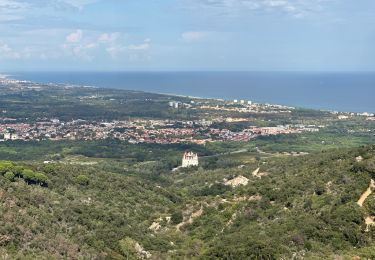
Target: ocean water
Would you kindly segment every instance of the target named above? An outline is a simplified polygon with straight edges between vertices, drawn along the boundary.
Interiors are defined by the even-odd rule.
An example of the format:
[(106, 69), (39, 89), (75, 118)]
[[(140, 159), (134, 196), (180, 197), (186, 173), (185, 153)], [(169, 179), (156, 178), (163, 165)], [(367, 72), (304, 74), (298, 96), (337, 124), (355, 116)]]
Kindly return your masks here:
[(7, 73), (13, 78), (45, 83), (65, 83), (94, 86), (98, 87), (137, 90), (151, 92), (186, 95), (212, 98), (252, 100), (256, 102), (281, 104), (309, 108), (328, 110), (358, 112), (375, 112), (375, 73), (328, 73), (306, 72), (177, 72), (44, 72), (18, 72), (16, 73)]

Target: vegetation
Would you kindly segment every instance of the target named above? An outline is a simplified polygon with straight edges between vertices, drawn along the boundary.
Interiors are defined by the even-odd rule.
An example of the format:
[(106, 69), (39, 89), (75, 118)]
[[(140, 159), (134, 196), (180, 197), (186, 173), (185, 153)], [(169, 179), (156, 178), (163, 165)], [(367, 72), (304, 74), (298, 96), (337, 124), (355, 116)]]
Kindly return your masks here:
[[(357, 202), (375, 177), (374, 122), (356, 119), (340, 121), (328, 112), (298, 109), (289, 114), (264, 114), (217, 111), (209, 112), (198, 109), (172, 109), (168, 107), (169, 96), (139, 92), (51, 86), (42, 91), (21, 89), (17, 92), (5, 89), (0, 93), (0, 109), (13, 121), (36, 121), (44, 118), (104, 120), (126, 120), (130, 117), (186, 120), (219, 117), (241, 117), (251, 119), (246, 122), (217, 123), (213, 126), (239, 131), (252, 126), (275, 126), (279, 124), (305, 124), (324, 125), (319, 132), (290, 135), (265, 136), (246, 142), (212, 142), (203, 146), (188, 144), (132, 144), (122, 141), (109, 139), (97, 141), (9, 141), (0, 143), (0, 189), (0, 256), (9, 259), (271, 259), (331, 259), (337, 256), (350, 259), (354, 257), (375, 259), (375, 226), (366, 225), (365, 219), (375, 216), (375, 194), (370, 194), (361, 206)], [(199, 167), (179, 168), (182, 154), (187, 150), (198, 152), (200, 159)], [(247, 185), (231, 186), (226, 182), (240, 176), (249, 180)], [(172, 97), (176, 101), (189, 102), (188, 98)], [(214, 105), (215, 101), (205, 101)]]
[[(263, 157), (258, 160), (248, 160), (244, 167), (237, 167), (205, 169), (201, 168), (174, 172), (161, 169), (157, 176), (145, 175), (146, 167), (139, 168), (137, 173), (118, 171), (114, 167), (110, 173), (97, 164), (87, 166), (63, 163), (48, 164), (13, 162), (5, 161), (0, 163), (1, 210), (0, 227), (1, 255), (7, 254), (17, 258), (36, 258), (42, 259), (59, 258), (141, 258), (150, 253), (153, 258), (252, 259), (289, 258), (293, 256), (324, 258), (337, 255), (373, 257), (374, 230), (367, 232), (364, 217), (373, 213), (373, 196), (369, 197), (363, 209), (355, 203), (375, 176), (375, 147), (364, 147), (358, 149), (325, 151), (305, 156)], [(250, 184), (233, 188), (223, 185), (224, 180), (240, 175), (247, 177)], [(268, 174), (260, 179), (250, 173), (259, 166), (261, 171)], [(156, 221), (160, 227), (154, 230), (148, 229)], [(241, 160), (252, 155), (237, 155)], [(365, 159), (359, 162), (355, 159), (360, 155)], [(180, 232), (175, 228), (180, 224)]]

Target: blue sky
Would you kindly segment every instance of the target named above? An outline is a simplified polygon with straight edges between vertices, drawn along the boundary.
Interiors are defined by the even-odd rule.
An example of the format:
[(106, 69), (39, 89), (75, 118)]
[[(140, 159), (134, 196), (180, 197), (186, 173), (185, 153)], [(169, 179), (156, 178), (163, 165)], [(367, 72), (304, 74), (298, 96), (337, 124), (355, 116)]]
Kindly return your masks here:
[(0, 71), (45, 70), (156, 70), (203, 70), (328, 71), (375, 71), (375, 0), (370, 0), (0, 0)]

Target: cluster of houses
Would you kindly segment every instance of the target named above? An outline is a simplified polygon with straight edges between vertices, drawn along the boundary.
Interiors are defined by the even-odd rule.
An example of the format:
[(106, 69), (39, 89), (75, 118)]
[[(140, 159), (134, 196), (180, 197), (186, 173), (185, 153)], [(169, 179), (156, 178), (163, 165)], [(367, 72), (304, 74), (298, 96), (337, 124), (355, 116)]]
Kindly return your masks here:
[(331, 112), (334, 114), (338, 115), (338, 119), (341, 120), (347, 120), (353, 117), (366, 117), (364, 118), (368, 121), (375, 121), (375, 114), (373, 113), (364, 112), (362, 113), (349, 113), (341, 112), (343, 113), (335, 112)]
[(192, 109), (197, 109), (197, 108), (205, 110), (227, 111), (228, 112), (248, 113), (259, 114), (278, 114), (282, 113), (283, 114), (290, 113), (296, 108), (292, 107), (289, 107), (280, 105), (262, 104), (252, 103), (248, 104), (244, 103), (244, 104), (240, 103), (240, 106), (236, 106), (231, 104), (232, 103), (225, 103), (221, 104), (214, 105), (210, 104), (204, 104), (198, 107)]
[[(260, 135), (268, 135), (291, 134), (295, 133), (319, 131), (319, 128), (315, 126), (293, 125), (289, 125), (273, 127), (253, 127), (236, 132), (230, 130), (225, 128), (221, 129), (212, 127), (213, 121), (206, 120), (186, 121), (156, 120), (145, 120), (141, 119), (129, 121), (122, 121), (102, 122), (79, 120), (75, 120), (67, 122), (61, 122), (57, 119), (53, 119), (47, 120), (45, 119), (32, 124), (11, 122), (12, 123), (0, 123), (0, 141), (17, 140), (22, 140), (26, 141), (33, 140), (100, 140), (109, 138), (127, 141), (131, 143), (153, 143), (162, 144), (193, 143), (201, 145), (214, 141), (248, 141)], [(225, 121), (221, 117), (219, 120)]]
[(242, 130), (238, 132), (234, 132), (227, 129), (211, 129), (210, 132), (213, 135), (217, 135), (219, 138), (219, 140), (234, 141), (249, 141), (259, 136), (279, 135), (284, 134), (299, 134), (303, 132), (319, 132), (320, 128), (325, 126), (319, 126), (311, 125), (307, 126), (301, 125), (281, 125), (283, 126), (269, 127), (255, 127)]

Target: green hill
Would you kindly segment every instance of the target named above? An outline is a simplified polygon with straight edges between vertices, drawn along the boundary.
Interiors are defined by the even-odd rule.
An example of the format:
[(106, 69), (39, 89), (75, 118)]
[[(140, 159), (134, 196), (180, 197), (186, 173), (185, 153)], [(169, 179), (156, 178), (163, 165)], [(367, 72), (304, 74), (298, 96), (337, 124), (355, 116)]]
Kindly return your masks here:
[[(375, 177), (375, 146), (352, 149), (333, 150), (301, 156), (284, 156), (257, 158), (250, 154), (239, 154), (229, 160), (244, 165), (226, 164), (220, 158), (215, 165), (202, 163), (203, 167), (172, 172), (156, 165), (164, 162), (153, 162), (129, 165), (125, 172), (116, 161), (99, 161), (95, 164), (82, 165), (67, 163), (45, 164), (20, 162), (14, 163), (2, 162), (0, 166), (0, 227), (0, 255), (12, 258), (127, 259), (145, 258), (160, 259), (274, 259), (305, 258), (312, 259), (331, 258), (337, 255), (351, 257), (356, 256), (374, 258), (374, 229), (365, 225), (365, 217), (375, 215), (375, 198), (371, 194), (361, 207), (356, 203), (369, 186), (371, 179)], [(247, 178), (248, 184), (235, 187), (228, 186), (224, 183), (239, 176)]]

